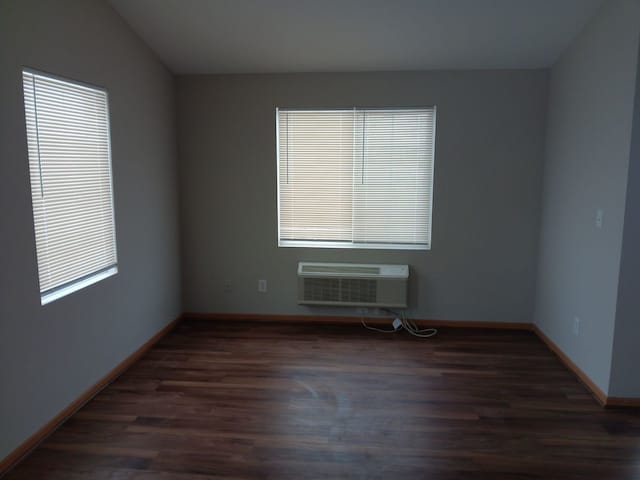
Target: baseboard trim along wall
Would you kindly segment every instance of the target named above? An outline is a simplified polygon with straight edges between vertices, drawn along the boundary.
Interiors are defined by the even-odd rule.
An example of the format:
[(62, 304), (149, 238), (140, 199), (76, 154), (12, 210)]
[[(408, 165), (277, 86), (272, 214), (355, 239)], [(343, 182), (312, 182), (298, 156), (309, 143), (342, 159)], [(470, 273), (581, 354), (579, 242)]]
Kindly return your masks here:
[[(362, 318), (357, 316), (284, 315), (272, 314), (186, 312), (171, 322), (115, 367), (107, 374), (13, 451), (5, 458), (0, 461), (0, 477), (7, 472), (32, 450), (57, 429), (60, 425), (124, 372), (182, 320), (187, 318), (213, 320), (219, 321), (224, 320), (330, 324), (360, 325)], [(531, 331), (536, 334), (569, 370), (573, 372), (591, 393), (599, 404), (605, 407), (640, 407), (640, 398), (609, 397), (548, 337), (534, 324), (522, 322), (457, 321), (428, 319), (419, 320), (414, 320), (421, 326), (464, 328), (502, 329)], [(368, 317), (363, 320), (372, 325), (390, 325), (391, 317)]]
[(14, 450), (5, 458), (0, 461), (0, 478), (6, 473), (50, 435), (71, 416), (81, 408), (123, 373), (155, 344), (178, 324), (182, 317), (180, 316), (164, 327), (135, 351), (121, 362), (108, 373), (92, 386)]
[(587, 374), (583, 371), (561, 350), (559, 346), (552, 341), (537, 325), (532, 325), (531, 329), (559, 358), (563, 364), (579, 378), (579, 379), (592, 394), (596, 400), (601, 406), (606, 407), (617, 408), (622, 407), (627, 408), (631, 407), (636, 408), (640, 408), (640, 398), (632, 397), (619, 397), (609, 396), (602, 391), (591, 379)]
[(592, 394), (599, 404), (603, 406), (608, 406), (608, 400), (607, 396), (590, 378), (587, 374), (583, 371), (562, 351), (558, 345), (554, 342), (536, 325), (532, 325), (532, 330), (547, 346), (551, 350), (556, 354), (564, 365), (576, 375)]
[[(194, 312), (184, 312), (183, 318), (218, 320), (240, 320), (275, 322), (308, 323), (360, 325), (362, 320), (371, 325), (390, 325), (393, 317), (389, 316), (383, 317), (337, 316), (331, 315), (323, 316), (319, 315), (275, 314), (241, 313), (216, 313)], [(434, 327), (485, 328), (494, 329), (531, 330), (532, 324), (524, 322), (500, 322), (453, 320), (413, 319), (421, 326)]]
[(607, 397), (606, 407), (614, 407), (635, 408), (640, 408), (640, 398), (630, 397)]

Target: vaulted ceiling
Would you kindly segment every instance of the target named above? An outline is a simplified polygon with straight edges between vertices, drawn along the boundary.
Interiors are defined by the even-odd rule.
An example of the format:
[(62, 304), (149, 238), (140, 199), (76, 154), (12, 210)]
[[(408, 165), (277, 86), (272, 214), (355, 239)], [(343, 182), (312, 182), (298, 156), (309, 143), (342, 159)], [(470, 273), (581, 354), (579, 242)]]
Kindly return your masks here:
[(493, 69), (550, 67), (604, 1), (600, 0), (111, 0), (112, 4), (172, 71), (183, 74), (210, 73), (422, 70), (431, 69)]

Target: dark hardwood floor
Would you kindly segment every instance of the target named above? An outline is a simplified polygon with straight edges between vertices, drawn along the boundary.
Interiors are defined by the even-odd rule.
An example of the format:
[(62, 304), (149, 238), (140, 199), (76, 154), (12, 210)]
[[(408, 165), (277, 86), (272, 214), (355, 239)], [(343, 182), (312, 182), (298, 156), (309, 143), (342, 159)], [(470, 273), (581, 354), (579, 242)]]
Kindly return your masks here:
[(74, 479), (199, 480), (218, 478), (239, 479), (559, 479), (640, 479), (640, 413), (636, 410), (603, 410), (558, 359), (531, 332), (445, 328), (435, 338), (422, 340), (403, 334), (379, 334), (351, 326), (238, 323), (186, 320), (175, 329), (120, 378), (104, 390), (7, 475), (7, 479)]

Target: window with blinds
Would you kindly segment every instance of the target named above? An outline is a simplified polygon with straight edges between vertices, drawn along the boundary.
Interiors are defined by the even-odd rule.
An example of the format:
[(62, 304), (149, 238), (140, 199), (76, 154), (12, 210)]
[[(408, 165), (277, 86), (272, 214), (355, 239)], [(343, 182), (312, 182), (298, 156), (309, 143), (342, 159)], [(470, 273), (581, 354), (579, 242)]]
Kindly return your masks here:
[(279, 246), (299, 246), (345, 248), (430, 249), (435, 131), (435, 107), (422, 108), (358, 108), (339, 110), (277, 109), (278, 207)]
[(116, 273), (117, 263), (111, 169), (108, 100), (106, 91), (31, 71), (26, 70), (22, 73), (32, 199), (41, 301), (43, 305)]

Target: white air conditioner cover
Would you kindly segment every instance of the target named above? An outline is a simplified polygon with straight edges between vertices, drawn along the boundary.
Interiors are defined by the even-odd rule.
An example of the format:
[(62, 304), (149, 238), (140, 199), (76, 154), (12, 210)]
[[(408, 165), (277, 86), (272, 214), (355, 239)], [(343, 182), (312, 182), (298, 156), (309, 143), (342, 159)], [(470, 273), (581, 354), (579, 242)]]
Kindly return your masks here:
[(370, 264), (330, 263), (306, 262), (300, 262), (298, 266), (298, 276), (305, 277), (330, 277), (335, 276), (353, 278), (383, 278), (408, 279), (409, 275), (409, 269), (408, 265)]
[(407, 286), (409, 274), (409, 265), (365, 264), (335, 263), (300, 262), (298, 266), (298, 303), (310, 305), (361, 306), (407, 308)]

